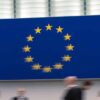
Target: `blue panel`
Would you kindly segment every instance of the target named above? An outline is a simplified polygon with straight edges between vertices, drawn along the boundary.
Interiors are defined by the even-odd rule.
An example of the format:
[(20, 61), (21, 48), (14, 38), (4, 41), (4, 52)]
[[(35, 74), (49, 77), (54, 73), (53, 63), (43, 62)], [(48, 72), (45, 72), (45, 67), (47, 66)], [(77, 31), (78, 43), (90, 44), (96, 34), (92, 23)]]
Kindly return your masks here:
[[(70, 75), (75, 75), (79, 77), (80, 78), (99, 78), (100, 76), (100, 16), (83, 16), (79, 17), (67, 17), (43, 18), (23, 19), (15, 19), (7, 20), (9, 19), (4, 20), (0, 20), (0, 80), (14, 80), (35, 79), (62, 79)], [(27, 46), (31, 47), (30, 52), (24, 52), (23, 47)], [(29, 62), (25, 61), (25, 58), (30, 56), (33, 58), (33, 62), (29, 61)], [(33, 41), (27, 41), (27, 37), (30, 35), (34, 37)], [(61, 69), (57, 69), (54, 65), (56, 64), (61, 64), (63, 65)], [(71, 61), (69, 61), (63, 59), (65, 55), (68, 55), (72, 58), (68, 59)], [(46, 30), (46, 26), (49, 24), (53, 26), (52, 27), (51, 30)], [(67, 34), (71, 36), (70, 40), (65, 40), (64, 37)], [(34, 69), (34, 68), (37, 63), (41, 66), (38, 70)], [(70, 45), (73, 46), (73, 50), (67, 50), (69, 49), (65, 47)], [(38, 28), (42, 29), (41, 30), (39, 34), (34, 31)], [(63, 29), (58, 32), (57, 31), (57, 27), (63, 28)]]

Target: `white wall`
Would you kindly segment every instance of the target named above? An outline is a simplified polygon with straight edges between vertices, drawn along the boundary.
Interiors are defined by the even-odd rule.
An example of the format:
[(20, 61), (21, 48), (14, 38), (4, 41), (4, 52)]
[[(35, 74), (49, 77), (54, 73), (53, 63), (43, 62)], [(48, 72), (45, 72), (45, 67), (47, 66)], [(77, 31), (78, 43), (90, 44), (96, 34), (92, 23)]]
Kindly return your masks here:
[[(27, 94), (26, 94), (29, 98), (29, 100), (62, 100), (63, 93), (64, 91), (64, 87), (65, 89), (63, 82), (61, 81), (40, 81), (36, 82), (0, 82), (0, 89), (1, 93), (0, 100), (9, 100), (12, 98), (10, 97), (16, 96), (16, 89), (20, 87), (25, 87), (27, 90)], [(87, 90), (87, 95), (85, 100), (100, 100), (100, 98), (96, 97), (98, 96), (98, 91), (100, 91), (100, 81), (94, 81), (94, 84), (92, 88), (88, 91)]]

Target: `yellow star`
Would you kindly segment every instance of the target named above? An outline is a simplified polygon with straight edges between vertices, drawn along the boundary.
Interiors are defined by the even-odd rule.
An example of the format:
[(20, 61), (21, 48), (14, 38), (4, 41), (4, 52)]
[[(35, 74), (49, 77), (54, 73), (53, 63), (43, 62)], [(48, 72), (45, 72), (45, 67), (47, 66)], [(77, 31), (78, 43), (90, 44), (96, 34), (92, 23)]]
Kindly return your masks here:
[(52, 68), (48, 66), (43, 68), (43, 72), (49, 73), (50, 71), (51, 73)]
[(41, 33), (42, 28), (41, 30), (38, 26), (35, 30), (35, 33), (38, 33), (36, 34), (40, 33)]
[(65, 40), (70, 40), (71, 37), (72, 36), (67, 33), (64, 37)]
[(24, 47), (23, 50), (25, 52), (30, 52), (31, 47), (29, 47), (28, 45)]
[(63, 28), (59, 26), (57, 29), (56, 27), (57, 33), (62, 33)]
[(27, 63), (33, 62), (33, 58), (31, 56), (27, 56), (25, 59), (25, 62), (29, 62)]
[(63, 65), (60, 63), (56, 63), (58, 64), (53, 65), (55, 69), (62, 69)]
[(63, 61), (67, 62), (71, 60), (72, 57), (68, 55), (66, 55), (63, 57)]
[(28, 35), (30, 36), (26, 37), (28, 42), (32, 42), (34, 37), (32, 35)]
[(52, 27), (49, 23), (46, 27), (45, 25), (46, 29), (47, 30), (51, 30), (52, 28)]
[(32, 66), (32, 69), (34, 70), (38, 70), (42, 67), (41, 66), (40, 64), (36, 64)]
[(71, 51), (73, 51), (74, 47), (72, 44), (68, 44), (70, 45), (66, 46), (66, 50)]

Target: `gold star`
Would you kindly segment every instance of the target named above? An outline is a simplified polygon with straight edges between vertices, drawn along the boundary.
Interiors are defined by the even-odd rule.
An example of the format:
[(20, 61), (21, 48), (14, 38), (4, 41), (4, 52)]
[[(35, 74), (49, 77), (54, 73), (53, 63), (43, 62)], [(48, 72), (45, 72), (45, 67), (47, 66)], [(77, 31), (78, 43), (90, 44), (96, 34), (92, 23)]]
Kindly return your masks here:
[(64, 37), (65, 40), (70, 40), (71, 37), (72, 36), (67, 33)]
[(68, 55), (66, 55), (63, 57), (63, 61), (67, 62), (71, 60), (72, 57)]
[(48, 66), (43, 68), (43, 72), (49, 73), (49, 71), (50, 73), (52, 68)]
[(52, 28), (52, 27), (49, 23), (46, 27), (45, 25), (46, 29), (47, 30), (51, 30)]
[(68, 44), (70, 45), (66, 46), (66, 50), (71, 51), (73, 51), (74, 47), (72, 44)]
[(38, 26), (35, 30), (35, 33), (38, 33), (36, 34), (40, 33), (41, 33), (42, 28), (41, 30)]
[(26, 37), (28, 42), (32, 42), (34, 37), (32, 35), (28, 35), (30, 36)]
[(56, 63), (58, 64), (53, 65), (55, 69), (62, 69), (63, 65), (60, 63)]
[(28, 45), (24, 47), (23, 50), (25, 52), (30, 52), (31, 47), (29, 47)]
[(27, 63), (33, 62), (33, 58), (31, 56), (27, 56), (25, 59), (25, 62), (29, 62)]
[(57, 33), (62, 33), (63, 28), (59, 26), (57, 29), (56, 27)]
[(41, 66), (40, 64), (36, 64), (32, 66), (32, 69), (34, 70), (38, 70), (42, 67)]

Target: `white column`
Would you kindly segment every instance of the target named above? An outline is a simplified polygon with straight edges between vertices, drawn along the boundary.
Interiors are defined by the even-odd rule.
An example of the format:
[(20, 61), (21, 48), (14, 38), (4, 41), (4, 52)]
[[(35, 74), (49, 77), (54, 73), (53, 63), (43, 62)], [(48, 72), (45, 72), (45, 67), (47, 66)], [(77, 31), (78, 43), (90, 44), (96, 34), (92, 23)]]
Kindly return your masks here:
[(51, 16), (77, 16), (84, 15), (84, 7), (83, 0), (51, 0)]
[(10, 18), (14, 18), (14, 10), (13, 6), (14, 8), (13, 4), (13, 0), (0, 0), (0, 19), (3, 19), (8, 18), (6, 19)]
[(87, 4), (86, 7), (87, 11), (87, 15), (100, 15), (100, 0), (87, 0)]
[(19, 18), (24, 18), (39, 17), (48, 17), (48, 13), (49, 15), (48, 10), (48, 0), (16, 0), (16, 17)]

